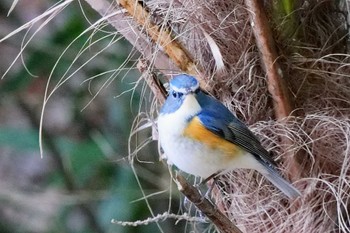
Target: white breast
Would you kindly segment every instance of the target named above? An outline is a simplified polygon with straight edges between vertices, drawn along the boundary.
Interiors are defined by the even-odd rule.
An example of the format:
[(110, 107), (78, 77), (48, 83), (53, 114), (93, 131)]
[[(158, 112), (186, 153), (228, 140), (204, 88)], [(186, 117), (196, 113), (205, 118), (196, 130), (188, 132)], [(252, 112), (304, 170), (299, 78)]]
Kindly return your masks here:
[(246, 167), (246, 161), (239, 161), (239, 159), (234, 161), (227, 161), (227, 157), (223, 155), (221, 151), (214, 149), (208, 147), (199, 142), (189, 138), (183, 135), (184, 130), (189, 122), (186, 120), (197, 114), (202, 109), (193, 95), (188, 95), (180, 108), (175, 112), (167, 114), (161, 114), (158, 119), (159, 140), (164, 151), (169, 164), (173, 164), (181, 170), (194, 175), (206, 178), (219, 171), (226, 170), (230, 170), (236, 167)]

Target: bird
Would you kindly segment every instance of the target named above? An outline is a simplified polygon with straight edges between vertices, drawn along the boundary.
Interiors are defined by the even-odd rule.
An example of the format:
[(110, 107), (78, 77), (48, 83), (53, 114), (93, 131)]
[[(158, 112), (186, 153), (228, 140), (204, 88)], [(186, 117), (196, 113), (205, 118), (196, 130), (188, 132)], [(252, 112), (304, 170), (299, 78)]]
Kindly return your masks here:
[(163, 105), (160, 110), (158, 118), (158, 130), (160, 145), (163, 151), (168, 164), (174, 165), (180, 170), (192, 175), (200, 177), (207, 181), (210, 179), (226, 173), (236, 169), (252, 169), (258, 171), (289, 198), (294, 200), (302, 194), (289, 182), (280, 175), (277, 165), (268, 152), (249, 128), (218, 100), (201, 90), (198, 80), (193, 76), (186, 74), (180, 74), (170, 79), (169, 86), (168, 95)]

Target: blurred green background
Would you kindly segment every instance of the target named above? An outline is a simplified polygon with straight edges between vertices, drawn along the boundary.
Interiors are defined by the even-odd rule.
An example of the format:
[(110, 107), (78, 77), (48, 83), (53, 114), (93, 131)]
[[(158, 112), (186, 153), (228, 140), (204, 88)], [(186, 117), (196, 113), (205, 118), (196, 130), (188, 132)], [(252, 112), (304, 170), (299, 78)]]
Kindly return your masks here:
[[(136, 85), (140, 75), (135, 68), (138, 55), (125, 40), (119, 38), (114, 29), (108, 26), (102, 26), (83, 35), (79, 35), (101, 17), (82, 2), (75, 1), (56, 16), (44, 27), (39, 27), (45, 23), (45, 19), (32, 26), (29, 31), (25, 30), (0, 43), (0, 75), (5, 75), (0, 82), (0, 232), (137, 232), (161, 232), (156, 224), (136, 227), (124, 227), (111, 223), (111, 219), (126, 221), (141, 220), (151, 216), (137, 181), (128, 161), (128, 141), (133, 121), (140, 111), (147, 111), (151, 104), (152, 96), (141, 81)], [(157, 143), (153, 141), (139, 152), (135, 166), (145, 195), (157, 194), (148, 198), (151, 207), (155, 214), (162, 213), (169, 210), (169, 190), (171, 183), (167, 168), (158, 158)], [(42, 13), (55, 3), (55, 1), (29, 0), (21, 0), (11, 14), (7, 16), (12, 0), (0, 1), (0, 39)], [(38, 130), (45, 89), (50, 76), (49, 92), (53, 90), (58, 83), (62, 84), (54, 93), (46, 105), (43, 126), (43, 136), (44, 152), (42, 160), (39, 151)], [(164, 232), (183, 232), (187, 229), (183, 222), (175, 224), (174, 219), (159, 223)], [(175, 189), (172, 194), (171, 212), (178, 213), (179, 194)], [(138, 133), (138, 142), (151, 139), (151, 129)], [(35, 34), (23, 51), (22, 56), (8, 69), (21, 50), (21, 45), (26, 44), (33, 34)], [(135, 139), (131, 147), (136, 148)]]

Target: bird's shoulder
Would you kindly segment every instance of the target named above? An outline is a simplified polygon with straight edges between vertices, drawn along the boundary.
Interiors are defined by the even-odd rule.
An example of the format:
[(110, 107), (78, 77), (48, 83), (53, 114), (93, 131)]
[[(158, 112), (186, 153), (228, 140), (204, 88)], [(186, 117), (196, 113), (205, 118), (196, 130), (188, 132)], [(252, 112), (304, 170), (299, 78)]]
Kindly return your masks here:
[(203, 115), (199, 113), (199, 114), (191, 118), (188, 123), (184, 131), (183, 135), (186, 137), (196, 141), (212, 149), (219, 149), (227, 155), (233, 155), (242, 150), (237, 146), (237, 145), (227, 140), (220, 131), (222, 129), (211, 127), (207, 124), (203, 123)]
[(248, 152), (254, 155), (257, 159), (269, 164), (276, 166), (276, 164), (269, 154), (269, 152), (265, 149), (263, 147), (260, 142), (257, 138), (246, 125), (242, 122), (221, 103), (215, 99), (208, 96), (209, 97), (202, 97), (200, 103), (202, 110), (194, 117), (189, 121), (189, 125), (193, 121), (194, 121), (203, 128), (202, 131), (207, 130), (224, 140), (242, 148)]

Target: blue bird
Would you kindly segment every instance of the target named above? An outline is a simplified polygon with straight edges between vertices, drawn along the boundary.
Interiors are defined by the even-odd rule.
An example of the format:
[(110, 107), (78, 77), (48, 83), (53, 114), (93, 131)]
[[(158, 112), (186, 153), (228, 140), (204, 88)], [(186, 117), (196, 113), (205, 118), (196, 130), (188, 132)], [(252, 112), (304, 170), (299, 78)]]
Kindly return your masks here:
[(300, 192), (281, 176), (278, 171), (275, 163), (270, 156), (267, 150), (263, 148), (259, 141), (246, 125), (239, 120), (219, 101), (201, 91), (198, 81), (193, 77), (186, 74), (182, 74), (173, 78), (170, 82), (170, 87), (169, 94), (164, 104), (161, 109), (158, 119), (159, 140), (169, 164), (173, 164), (179, 169), (187, 173), (207, 179), (239, 168), (253, 169), (259, 172), (291, 199), (300, 196)]

